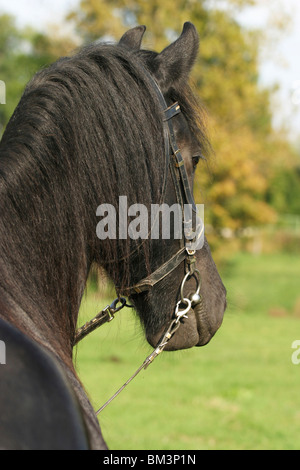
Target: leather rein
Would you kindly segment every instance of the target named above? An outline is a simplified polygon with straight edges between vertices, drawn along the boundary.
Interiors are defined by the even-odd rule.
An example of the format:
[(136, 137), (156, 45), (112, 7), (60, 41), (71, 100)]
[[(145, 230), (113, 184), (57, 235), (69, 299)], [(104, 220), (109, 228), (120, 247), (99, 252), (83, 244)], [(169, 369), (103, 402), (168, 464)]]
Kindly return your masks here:
[[(145, 360), (137, 370), (125, 383), (95, 414), (99, 414), (131, 381), (142, 369), (146, 369), (163, 350), (180, 326), (182, 318), (186, 318), (189, 311), (201, 301), (200, 289), (201, 285), (200, 273), (195, 267), (195, 249), (191, 249), (191, 241), (184, 230), (184, 237), (180, 241), (181, 245), (179, 251), (151, 274), (133, 286), (123, 289), (119, 294), (118, 298), (108, 305), (91, 320), (76, 331), (74, 342), (74, 346), (90, 333), (103, 324), (112, 321), (115, 314), (126, 306), (133, 307), (126, 302), (126, 297), (148, 291), (168, 275), (184, 261), (185, 265), (185, 274), (181, 284), (180, 293), (180, 299), (176, 305), (174, 314), (168, 327), (155, 349)], [(164, 97), (157, 83), (149, 73), (145, 72), (155, 91), (163, 111), (164, 144), (165, 148), (166, 164), (162, 195), (165, 195), (168, 171), (171, 172), (177, 199), (181, 206), (183, 213), (185, 204), (191, 208), (188, 226), (192, 226), (192, 212), (196, 213), (197, 211), (193, 196), (191, 191), (183, 158), (176, 142), (174, 130), (172, 123), (172, 118), (181, 112), (178, 101), (168, 107)], [(195, 277), (197, 284), (195, 292), (189, 298), (183, 297), (184, 285), (190, 277)], [(203, 235), (204, 227), (202, 223), (196, 228), (196, 236), (192, 239), (193, 243)]]

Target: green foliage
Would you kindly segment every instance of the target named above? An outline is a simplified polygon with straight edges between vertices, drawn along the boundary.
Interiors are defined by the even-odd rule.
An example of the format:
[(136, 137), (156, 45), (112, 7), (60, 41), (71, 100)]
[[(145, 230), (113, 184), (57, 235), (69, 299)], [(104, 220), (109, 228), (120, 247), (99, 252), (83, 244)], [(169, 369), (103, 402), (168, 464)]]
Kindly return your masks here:
[(290, 169), (281, 169), (277, 172), (273, 178), (269, 188), (268, 194), (268, 198), (271, 204), (276, 208), (279, 213), (300, 214), (300, 167), (294, 167)]
[(29, 28), (22, 30), (17, 29), (14, 18), (8, 15), (2, 15), (0, 18), (0, 80), (4, 81), (6, 85), (6, 105), (0, 105), (0, 136), (19, 101), (26, 85), (35, 73), (43, 67), (47, 66), (62, 55), (72, 50), (75, 46), (74, 42), (61, 36), (58, 31), (54, 31), (54, 34), (49, 36), (35, 31)]
[(21, 68), (19, 63), (20, 55), (16, 51), (19, 49), (21, 38), (20, 32), (16, 29), (13, 18), (7, 15), (0, 16), (0, 79), (4, 81), (6, 86), (6, 95), (10, 99), (6, 98), (6, 105), (0, 105), (0, 135), (3, 127), (8, 120), (20, 98), (24, 85), (24, 73), (26, 76), (26, 68), (24, 71), (23, 64)]

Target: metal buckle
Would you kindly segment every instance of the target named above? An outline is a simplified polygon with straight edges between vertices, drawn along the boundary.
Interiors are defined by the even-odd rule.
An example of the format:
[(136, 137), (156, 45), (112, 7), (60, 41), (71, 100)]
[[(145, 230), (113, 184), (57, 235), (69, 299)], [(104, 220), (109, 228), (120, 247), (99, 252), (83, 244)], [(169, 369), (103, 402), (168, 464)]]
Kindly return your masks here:
[[(126, 304), (126, 299), (123, 297), (119, 297), (121, 298), (117, 298), (110, 304), (112, 305), (107, 305), (102, 311), (108, 314), (108, 317), (107, 322), (111, 322), (114, 318), (114, 314), (123, 308)], [(118, 308), (117, 305), (120, 301), (121, 304)]]
[(112, 310), (110, 305), (107, 305), (103, 310), (103, 312), (107, 313), (108, 317), (107, 322), (111, 322), (114, 318), (114, 311)]

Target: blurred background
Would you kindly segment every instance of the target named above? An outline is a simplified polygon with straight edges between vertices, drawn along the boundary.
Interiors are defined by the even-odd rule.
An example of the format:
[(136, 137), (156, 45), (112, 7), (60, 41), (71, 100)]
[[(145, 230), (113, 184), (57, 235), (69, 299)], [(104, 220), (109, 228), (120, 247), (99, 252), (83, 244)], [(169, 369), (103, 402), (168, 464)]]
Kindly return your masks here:
[[(117, 41), (126, 30), (138, 24), (147, 25), (143, 47), (159, 51), (179, 36), (185, 21), (192, 21), (200, 34), (200, 53), (193, 71), (192, 84), (206, 110), (208, 131), (213, 151), (198, 167), (195, 185), (195, 202), (205, 204), (205, 230), (216, 262), (228, 291), (228, 308), (223, 325), (211, 343), (203, 348), (164, 354), (129, 389), (104, 411), (99, 421), (111, 449), (299, 449), (300, 413), (300, 365), (293, 359), (293, 342), (300, 339), (300, 176), (300, 5), (298, 0), (274, 0), (270, 2), (263, 0), (61, 0), (0, 0), (0, 80), (6, 84), (5, 96), (0, 95), (0, 136), (3, 131), (28, 81), (36, 71), (64, 55), (68, 55), (82, 45), (96, 40)], [(149, 351), (137, 321), (129, 311), (79, 345), (76, 354), (77, 369), (97, 409), (134, 371)], [(80, 321), (84, 322), (113, 299), (114, 291), (104, 274), (93, 270), (81, 308)]]

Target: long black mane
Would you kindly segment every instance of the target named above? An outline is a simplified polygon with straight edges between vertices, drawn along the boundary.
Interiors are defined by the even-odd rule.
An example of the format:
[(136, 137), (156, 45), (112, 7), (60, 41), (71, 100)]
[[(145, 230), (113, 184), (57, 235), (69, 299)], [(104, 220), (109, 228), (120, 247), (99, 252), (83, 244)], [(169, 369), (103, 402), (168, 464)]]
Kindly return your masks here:
[[(145, 262), (152, 263), (149, 244), (131, 240), (107, 240), (99, 244), (96, 235), (96, 209), (100, 203), (109, 203), (118, 208), (118, 195), (127, 195), (129, 205), (138, 202), (147, 205), (160, 202), (165, 160), (161, 109), (155, 93), (141, 62), (147, 63), (147, 53), (134, 53), (121, 46), (92, 45), (67, 58), (63, 58), (37, 74), (28, 85), (5, 131), (0, 146), (0, 249), (2, 258), (0, 262), (0, 284), (30, 316), (30, 308), (33, 304), (43, 317), (45, 325), (51, 332), (54, 322), (65, 340), (69, 340), (75, 330), (79, 303), (91, 263), (95, 261), (103, 266), (116, 284), (121, 286), (129, 283), (128, 258), (135, 244), (141, 245)], [(171, 90), (169, 100), (179, 100), (183, 113), (192, 127), (204, 151), (207, 144), (204, 127), (199, 122), (200, 111), (187, 85)], [(45, 313), (50, 311), (54, 312), (52, 320)]]

